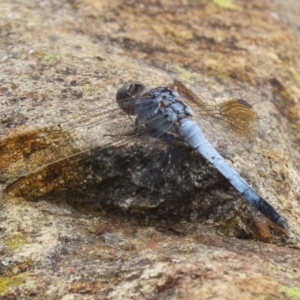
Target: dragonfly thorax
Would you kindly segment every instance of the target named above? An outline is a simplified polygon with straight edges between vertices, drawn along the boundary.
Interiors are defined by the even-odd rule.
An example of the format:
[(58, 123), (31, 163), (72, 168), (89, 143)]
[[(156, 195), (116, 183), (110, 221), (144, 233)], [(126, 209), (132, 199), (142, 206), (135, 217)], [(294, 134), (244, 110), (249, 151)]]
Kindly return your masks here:
[(179, 97), (178, 93), (170, 88), (166, 87), (159, 87), (151, 90), (151, 95), (155, 102), (162, 103), (170, 103), (175, 101), (175, 99)]
[(155, 89), (151, 90), (151, 94), (154, 99), (154, 101), (160, 104), (161, 110), (163, 110), (165, 118), (166, 116), (169, 121), (173, 120), (172, 121), (174, 122), (186, 117), (189, 117), (193, 115), (193, 111), (191, 107), (187, 105), (179, 99), (179, 94), (175, 91), (172, 89), (168, 87), (160, 87)]

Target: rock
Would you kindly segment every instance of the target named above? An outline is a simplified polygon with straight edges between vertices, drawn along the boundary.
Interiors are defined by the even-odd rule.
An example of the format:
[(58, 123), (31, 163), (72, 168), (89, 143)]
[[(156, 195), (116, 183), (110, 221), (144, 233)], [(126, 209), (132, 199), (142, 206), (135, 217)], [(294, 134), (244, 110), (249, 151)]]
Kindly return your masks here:
[[(296, 294), (299, 288), (299, 247), (300, 243), (299, 202), (299, 65), (298, 60), (299, 38), (299, 20), (295, 16), (297, 1), (276, 1), (271, 5), (262, 1), (242, 2), (226, 8), (221, 1), (180, 2), (162, 1), (130, 1), (98, 2), (85, 0), (80, 2), (40, 1), (3, 2), (1, 18), (1, 72), (0, 94), (1, 116), (0, 175), (3, 192), (1, 201), (0, 226), (2, 234), (0, 292), (2, 298), (71, 299), (121, 299), (134, 298), (183, 299), (206, 298), (223, 299), (275, 297), (281, 300)], [(275, 226), (246, 202), (212, 166), (180, 141), (175, 140), (169, 163), (162, 169), (167, 144), (147, 134), (123, 144), (121, 139), (78, 154), (79, 150), (97, 146), (109, 128), (100, 128), (91, 117), (99, 107), (114, 101), (117, 89), (125, 82), (140, 81), (150, 88), (171, 83), (174, 78), (184, 81), (199, 97), (213, 103), (233, 98), (246, 99), (258, 113), (261, 120), (261, 133), (251, 151), (236, 154), (228, 160), (264, 198), (286, 218), (290, 226), (288, 232)], [(133, 122), (125, 116), (108, 121), (106, 125), (124, 127)]]

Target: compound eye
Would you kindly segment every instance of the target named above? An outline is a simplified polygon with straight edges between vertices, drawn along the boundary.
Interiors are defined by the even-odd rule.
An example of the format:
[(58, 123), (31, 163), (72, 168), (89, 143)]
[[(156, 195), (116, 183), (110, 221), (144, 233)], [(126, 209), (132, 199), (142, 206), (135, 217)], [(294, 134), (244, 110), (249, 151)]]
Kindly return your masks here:
[(123, 99), (129, 98), (128, 97), (128, 91), (130, 87), (130, 85), (128, 84), (124, 84), (118, 91), (116, 96), (116, 100), (119, 101)]
[(134, 97), (139, 96), (142, 94), (145, 89), (145, 87), (142, 83), (138, 82), (134, 82), (136, 83), (131, 83), (129, 88), (129, 92), (128, 92), (130, 97)]

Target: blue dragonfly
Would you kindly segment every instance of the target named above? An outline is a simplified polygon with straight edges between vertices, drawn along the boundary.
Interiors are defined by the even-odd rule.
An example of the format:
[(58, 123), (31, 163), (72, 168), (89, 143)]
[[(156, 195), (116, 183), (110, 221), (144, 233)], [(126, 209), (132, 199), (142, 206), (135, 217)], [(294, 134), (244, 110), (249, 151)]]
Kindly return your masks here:
[[(118, 108), (110, 102), (99, 106), (95, 109), (73, 117), (62, 123), (42, 128), (36, 128), (10, 134), (0, 140), (0, 179), (3, 180), (8, 177), (16, 179), (7, 189), (7, 193), (18, 188), (30, 177), (42, 169), (55, 163), (88, 151), (99, 146), (103, 148), (113, 145), (122, 145), (133, 139), (139, 138), (140, 134), (150, 130), (157, 137), (165, 137), (169, 134), (177, 137), (184, 141), (216, 167), (238, 192), (269, 219), (282, 228), (288, 229), (288, 224), (270, 204), (255, 192), (240, 174), (229, 165), (223, 157), (229, 154), (251, 148), (259, 132), (259, 119), (257, 114), (245, 100), (235, 99), (225, 101), (219, 104), (209, 105), (197, 96), (180, 81), (175, 80), (172, 85), (159, 87), (148, 90), (141, 82), (136, 82), (125, 84), (117, 91), (116, 98)], [(120, 114), (137, 117), (132, 130), (132, 120), (127, 117), (128, 128), (119, 125)]]
[[(200, 123), (206, 120), (208, 116), (214, 118), (214, 131), (210, 131), (217, 135), (225, 131), (233, 133), (240, 138), (239, 144), (243, 141), (253, 142), (258, 130), (258, 117), (256, 113), (246, 101), (241, 99), (237, 99), (226, 101), (218, 105), (207, 105), (183, 84), (182, 82), (175, 80), (173, 86), (169, 87), (159, 87), (147, 91), (143, 84), (139, 83), (126, 84), (118, 90), (116, 98), (120, 108), (124, 110), (126, 114), (137, 116), (137, 120), (143, 123), (158, 136), (162, 136), (166, 132), (173, 132), (177, 134), (189, 145), (215, 166), (218, 171), (225, 177), (236, 190), (262, 213), (273, 222), (284, 229), (288, 229), (288, 224), (284, 219), (267, 201), (257, 194), (254, 190), (237, 171), (232, 168), (212, 145), (205, 136), (201, 128), (196, 121)], [(187, 105), (185, 101), (189, 101), (193, 107)], [(222, 130), (215, 124), (222, 125)]]

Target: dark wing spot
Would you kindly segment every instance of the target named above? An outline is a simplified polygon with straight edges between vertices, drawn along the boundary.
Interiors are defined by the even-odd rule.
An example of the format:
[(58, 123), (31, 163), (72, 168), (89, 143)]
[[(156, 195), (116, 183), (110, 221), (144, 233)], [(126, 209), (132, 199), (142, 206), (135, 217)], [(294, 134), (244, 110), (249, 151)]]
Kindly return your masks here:
[(252, 107), (249, 103), (242, 99), (238, 99), (237, 101), (241, 104), (249, 107)]

